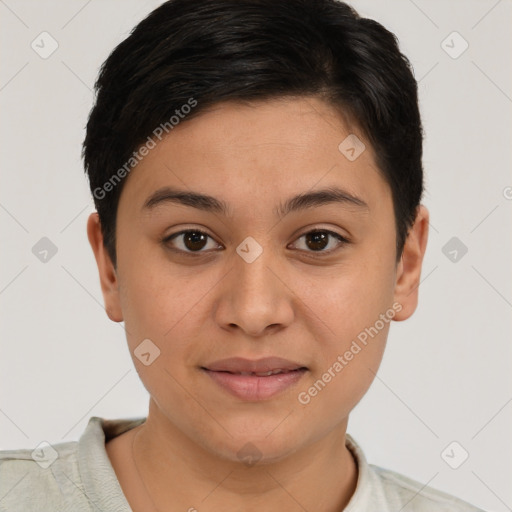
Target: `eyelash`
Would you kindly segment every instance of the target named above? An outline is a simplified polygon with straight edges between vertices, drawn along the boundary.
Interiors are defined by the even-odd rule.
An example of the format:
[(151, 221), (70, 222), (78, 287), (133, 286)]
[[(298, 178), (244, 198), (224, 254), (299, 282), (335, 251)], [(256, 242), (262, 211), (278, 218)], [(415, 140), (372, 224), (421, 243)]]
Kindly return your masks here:
[[(160, 241), (168, 248), (173, 251), (193, 257), (200, 256), (209, 252), (204, 250), (194, 251), (177, 249), (169, 245), (172, 240), (188, 233), (194, 233), (206, 236), (213, 240), (213, 238), (206, 232), (200, 229), (189, 229), (180, 231), (170, 235)], [(304, 252), (311, 253), (311, 255), (328, 255), (340, 249), (345, 245), (350, 244), (349, 240), (338, 233), (326, 229), (314, 228), (311, 230), (306, 232), (299, 236), (297, 240), (309, 234), (320, 233), (325, 233), (339, 240), (339, 245), (335, 248), (327, 251), (323, 250), (316, 251), (310, 250)]]

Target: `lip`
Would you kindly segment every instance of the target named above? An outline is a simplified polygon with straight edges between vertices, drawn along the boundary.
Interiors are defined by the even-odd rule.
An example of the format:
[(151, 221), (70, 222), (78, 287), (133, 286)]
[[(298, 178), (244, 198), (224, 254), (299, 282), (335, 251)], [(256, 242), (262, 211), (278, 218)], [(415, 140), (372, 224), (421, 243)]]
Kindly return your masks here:
[(216, 361), (204, 366), (205, 369), (212, 371), (221, 371), (234, 373), (238, 373), (242, 372), (247, 373), (261, 373), (279, 369), (291, 371), (301, 368), (305, 368), (305, 366), (297, 362), (277, 357), (268, 357), (256, 360), (252, 360), (239, 357), (233, 357)]
[[(248, 401), (256, 401), (267, 400), (297, 383), (308, 370), (306, 367), (296, 362), (276, 357), (269, 357), (257, 360), (250, 360), (242, 358), (232, 358), (216, 361), (201, 368), (212, 380), (224, 390), (240, 399)], [(282, 370), (286, 372), (266, 376), (250, 375), (245, 375), (241, 373), (261, 373)]]

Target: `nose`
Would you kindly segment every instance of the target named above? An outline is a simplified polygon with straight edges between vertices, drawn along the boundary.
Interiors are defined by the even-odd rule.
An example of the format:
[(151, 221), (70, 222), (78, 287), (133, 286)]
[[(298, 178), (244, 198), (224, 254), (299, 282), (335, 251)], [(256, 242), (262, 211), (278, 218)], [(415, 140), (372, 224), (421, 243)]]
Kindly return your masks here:
[(270, 250), (264, 250), (254, 261), (250, 262), (235, 254), (233, 267), (223, 280), (215, 310), (215, 320), (222, 329), (233, 331), (239, 329), (249, 336), (254, 337), (261, 337), (281, 330), (292, 323), (294, 318), (293, 293), (286, 281), (283, 269)]

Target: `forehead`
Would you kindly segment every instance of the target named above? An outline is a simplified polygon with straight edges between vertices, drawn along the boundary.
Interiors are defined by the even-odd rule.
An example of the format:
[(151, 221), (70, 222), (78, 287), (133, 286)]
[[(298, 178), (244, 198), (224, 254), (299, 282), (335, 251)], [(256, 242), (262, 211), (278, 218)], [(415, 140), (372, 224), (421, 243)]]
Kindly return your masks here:
[(363, 139), (357, 126), (348, 126), (345, 115), (316, 97), (284, 97), (264, 101), (244, 102), (224, 102), (216, 104), (202, 111), (190, 121), (186, 119), (171, 132), (181, 138), (186, 138), (188, 143), (207, 148), (210, 153), (251, 152), (255, 154), (264, 154), (272, 151), (279, 152), (286, 148), (298, 152), (302, 151), (313, 155), (326, 149), (333, 151), (332, 142), (352, 133)]
[[(383, 194), (387, 186), (376, 166), (372, 149), (355, 126), (349, 126), (337, 110), (316, 97), (268, 100), (246, 104), (231, 102), (219, 103), (190, 119), (181, 122), (131, 171), (120, 200), (142, 207), (150, 194), (165, 186), (191, 190), (222, 198), (228, 203), (240, 206), (243, 201), (258, 198), (259, 202), (282, 200), (293, 192), (302, 193), (310, 189), (338, 186), (357, 197)], [(354, 139), (364, 143), (364, 150), (354, 159), (344, 152)], [(360, 152), (362, 146), (354, 149)]]

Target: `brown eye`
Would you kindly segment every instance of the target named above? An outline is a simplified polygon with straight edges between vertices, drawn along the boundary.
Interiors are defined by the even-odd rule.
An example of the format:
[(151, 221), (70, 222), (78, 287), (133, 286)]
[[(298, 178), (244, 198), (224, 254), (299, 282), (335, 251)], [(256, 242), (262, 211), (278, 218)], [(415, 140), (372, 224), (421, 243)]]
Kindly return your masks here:
[[(172, 248), (180, 251), (193, 253), (206, 252), (202, 250), (208, 245), (208, 239), (214, 240), (208, 234), (195, 228), (194, 230), (187, 230), (176, 233), (168, 237), (164, 241), (164, 243)], [(213, 248), (218, 247), (215, 243)]]
[[(329, 253), (350, 242), (347, 239), (335, 232), (327, 230), (314, 230), (302, 235), (298, 240), (304, 239), (303, 248), (308, 252), (312, 252)], [(329, 249), (325, 250), (327, 247), (331, 247)]]
[(309, 248), (315, 251), (318, 250), (323, 250), (328, 244), (330, 235), (324, 232), (312, 232), (305, 235), (305, 242), (308, 247)]

